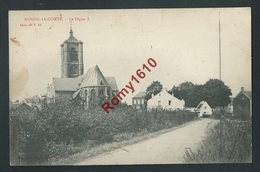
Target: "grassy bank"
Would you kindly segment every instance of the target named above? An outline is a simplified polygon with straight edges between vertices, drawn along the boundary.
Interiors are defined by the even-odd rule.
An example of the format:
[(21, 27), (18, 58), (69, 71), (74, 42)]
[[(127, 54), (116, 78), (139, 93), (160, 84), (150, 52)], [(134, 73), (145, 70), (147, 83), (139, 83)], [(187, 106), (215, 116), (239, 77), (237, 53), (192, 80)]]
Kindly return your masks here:
[(252, 120), (230, 120), (224, 119), (222, 125), (219, 123), (212, 129), (208, 133), (207, 137), (201, 142), (199, 148), (196, 150), (186, 150), (186, 154), (184, 157), (184, 163), (247, 163), (251, 162), (252, 154)]

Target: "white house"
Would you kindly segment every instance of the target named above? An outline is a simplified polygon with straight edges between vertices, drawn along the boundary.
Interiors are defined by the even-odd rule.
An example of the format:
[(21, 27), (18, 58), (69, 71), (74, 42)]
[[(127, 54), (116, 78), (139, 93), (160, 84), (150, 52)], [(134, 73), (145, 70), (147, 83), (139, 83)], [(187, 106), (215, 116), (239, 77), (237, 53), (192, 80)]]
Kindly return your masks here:
[(161, 92), (154, 96), (152, 96), (152, 98), (147, 101), (147, 109), (158, 108), (160, 108), (170, 110), (183, 109), (185, 105), (185, 101), (184, 100), (180, 100), (167, 92), (164, 88)]
[(212, 115), (212, 109), (211, 108), (206, 101), (201, 101), (198, 106), (197, 106), (195, 111), (198, 113), (198, 117), (202, 117), (204, 115)]

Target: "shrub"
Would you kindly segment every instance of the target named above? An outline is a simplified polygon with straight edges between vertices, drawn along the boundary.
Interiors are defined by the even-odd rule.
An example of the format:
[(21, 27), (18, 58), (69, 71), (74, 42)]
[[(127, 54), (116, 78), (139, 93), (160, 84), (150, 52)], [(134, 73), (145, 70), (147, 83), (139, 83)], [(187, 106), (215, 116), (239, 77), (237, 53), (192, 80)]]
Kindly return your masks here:
[(169, 128), (186, 122), (194, 119), (197, 115), (194, 113), (187, 111), (159, 111), (161, 112), (153, 111), (149, 112), (144, 109), (142, 110), (137, 110), (123, 104), (123, 105), (117, 107), (108, 115), (99, 107), (86, 110), (81, 107), (68, 103), (66, 104), (44, 105), (41, 110), (32, 110), (29, 115), (21, 115), (19, 125), (20, 123), (21, 132), (25, 134), (20, 136), (22, 141), (20, 145), (20, 153), (26, 157), (24, 160), (28, 164), (37, 164), (44, 161), (41, 159), (32, 159), (27, 157), (48, 157), (44, 159), (46, 161), (50, 159), (49, 157), (58, 158), (55, 156), (68, 156), (79, 152), (84, 146), (86, 150), (97, 145), (116, 141), (117, 142), (137, 137), (138, 133), (143, 133), (143, 134), (157, 131), (165, 128)]

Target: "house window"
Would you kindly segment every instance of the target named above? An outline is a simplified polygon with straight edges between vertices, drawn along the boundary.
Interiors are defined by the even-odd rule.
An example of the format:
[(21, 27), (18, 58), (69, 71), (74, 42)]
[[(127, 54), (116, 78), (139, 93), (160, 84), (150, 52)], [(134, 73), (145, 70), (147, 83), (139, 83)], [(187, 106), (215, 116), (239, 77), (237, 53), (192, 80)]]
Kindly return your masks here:
[(161, 101), (158, 101), (158, 106), (161, 106)]
[(169, 100), (168, 103), (168, 105), (171, 105), (171, 100)]
[(206, 105), (205, 108), (206, 110)]

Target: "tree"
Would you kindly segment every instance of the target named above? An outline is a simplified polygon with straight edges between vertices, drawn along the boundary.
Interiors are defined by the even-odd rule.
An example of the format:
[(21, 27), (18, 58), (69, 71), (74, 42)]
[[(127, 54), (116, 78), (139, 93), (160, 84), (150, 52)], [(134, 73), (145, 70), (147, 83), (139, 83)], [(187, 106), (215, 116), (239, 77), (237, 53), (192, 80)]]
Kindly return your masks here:
[(203, 100), (207, 101), (207, 102), (213, 109), (217, 106), (227, 106), (230, 102), (231, 91), (228, 86), (225, 85), (221, 80), (215, 79), (209, 79), (205, 84), (201, 85), (195, 85), (191, 82), (186, 81), (186, 82), (181, 83), (178, 87), (174, 86), (173, 87), (169, 92), (170, 94), (174, 93), (174, 96), (179, 99), (184, 99), (185, 101), (185, 106), (190, 107), (195, 107)]
[(145, 99), (146, 101), (150, 99), (152, 96), (153, 93), (155, 95), (162, 91), (163, 87), (161, 83), (158, 81), (153, 81), (151, 85), (147, 87), (146, 92)]
[(230, 88), (224, 84), (224, 82), (218, 79), (210, 79), (203, 85), (204, 89), (203, 93), (205, 98), (205, 99), (212, 108), (214, 108), (218, 106), (222, 106), (222, 107), (226, 106), (231, 102), (230, 97), (232, 94)]
[(191, 89), (187, 96), (187, 100), (185, 100), (186, 102), (186, 106), (191, 107), (195, 107), (203, 100), (205, 100), (205, 96), (204, 92), (205, 94), (204, 89), (205, 89), (203, 85), (196, 85), (198, 84), (194, 85), (194, 86), (192, 90)]
[(173, 86), (173, 88), (169, 91), (167, 92), (170, 94), (172, 94), (173, 93), (175, 97), (181, 100), (182, 99), (184, 99), (186, 102), (189, 98), (188, 95), (194, 87), (194, 84), (191, 82), (188, 81), (184, 82), (180, 84), (178, 85), (180, 86), (175, 87), (177, 86)]

